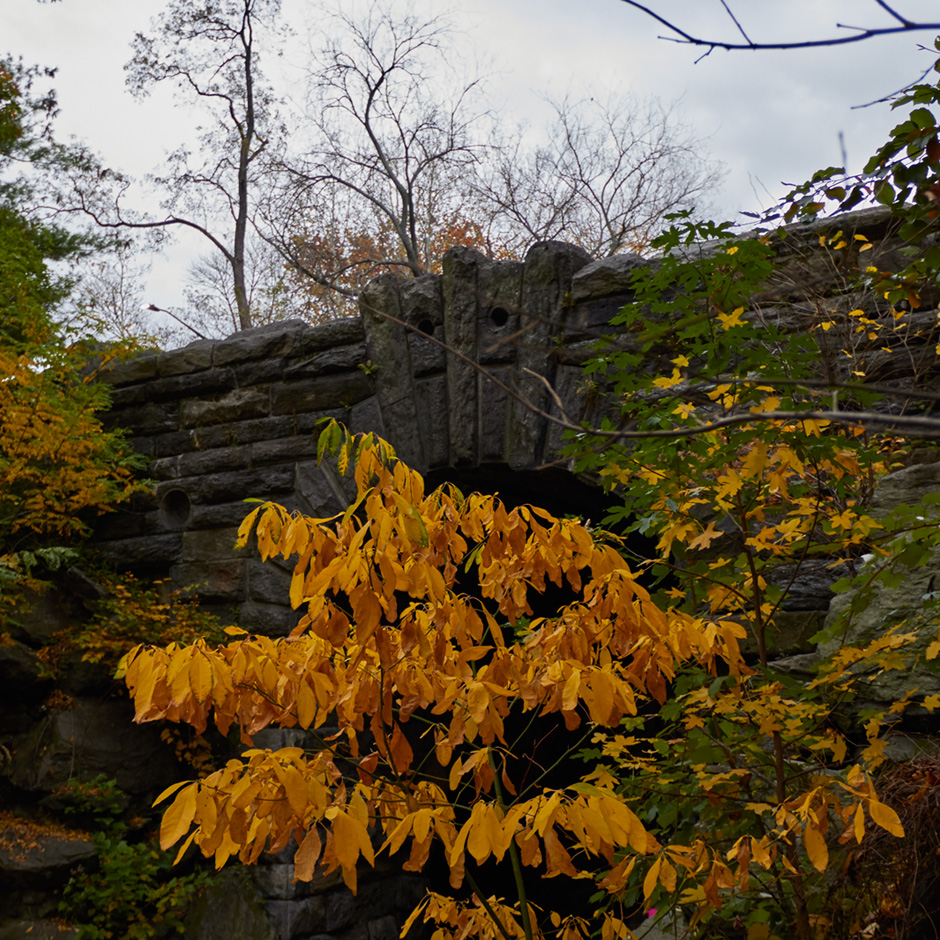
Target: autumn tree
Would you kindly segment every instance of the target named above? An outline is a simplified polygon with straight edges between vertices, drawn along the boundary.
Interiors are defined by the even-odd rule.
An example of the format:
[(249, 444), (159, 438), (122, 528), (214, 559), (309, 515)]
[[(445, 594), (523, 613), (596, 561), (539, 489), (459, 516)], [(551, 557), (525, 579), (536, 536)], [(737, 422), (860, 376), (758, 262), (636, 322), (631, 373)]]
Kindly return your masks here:
[[(696, 886), (701, 907), (720, 907), (722, 893), (744, 883), (751, 865), (784, 880), (797, 839), (825, 869), (817, 848), (822, 812), (859, 820), (853, 833), (862, 841), (868, 820), (900, 836), (897, 816), (879, 800), (869, 777), (856, 766), (809, 785), (796, 812), (792, 794), (762, 796), (776, 821), (762, 834), (742, 836), (732, 855), (702, 832), (684, 843), (655, 837), (630, 789), (633, 768), (571, 758), (594, 741), (630, 749), (631, 738), (616, 735), (666, 707), (679, 670), (694, 664), (721, 683), (747, 683), (752, 674), (738, 651), (744, 628), (731, 617), (656, 606), (613, 545), (575, 521), (561, 520), (531, 505), (509, 511), (495, 496), (463, 495), (449, 484), (427, 493), (422, 479), (372, 436), (356, 439), (332, 424), (320, 435), (320, 455), (335, 454), (339, 472), (353, 472), (357, 495), (346, 512), (320, 521), (266, 502), (246, 516), (238, 543), (256, 542), (262, 557), (296, 557), (289, 598), (303, 616), (289, 639), (238, 636), (225, 646), (138, 647), (121, 665), (140, 721), (170, 718), (204, 729), (211, 718), (223, 733), (236, 725), (249, 749), (204, 779), (173, 785), (160, 799), (172, 798), (160, 829), (164, 848), (183, 840), (178, 859), (192, 844), (219, 866), (234, 855), (247, 864), (296, 840), (295, 874), (301, 880), (338, 869), (354, 891), (360, 863), (373, 864), (377, 854), (409, 852), (403, 868), (420, 872), (437, 844), (449, 869), (453, 896), (430, 892), (408, 920), (434, 922), (439, 936), (522, 937), (624, 937), (656, 891)], [(532, 903), (532, 878), (584, 879), (596, 892), (596, 914)], [(251, 749), (251, 735), (272, 724), (310, 731), (310, 748)], [(498, 895), (484, 891), (486, 870), (495, 866), (504, 889)], [(622, 898), (631, 885), (640, 884), (640, 903), (627, 905)], [(549, 760), (537, 745), (548, 732), (555, 743)], [(547, 607), (542, 596), (551, 589), (568, 598)]]
[(64, 263), (101, 246), (90, 234), (68, 230), (34, 216), (34, 206), (46, 189), (43, 173), (60, 174), (81, 156), (54, 141), (51, 127), (56, 108), (54, 92), (35, 90), (44, 75), (6, 60), (0, 62), (0, 353), (0, 549), (0, 604), (10, 603), (10, 590), (42, 557), (51, 562), (87, 529), (88, 513), (104, 510), (137, 487), (131, 478), (131, 461), (119, 433), (103, 432), (97, 413), (107, 402), (101, 385), (96, 384), (79, 347), (65, 334), (54, 315), (72, 287), (70, 279), (53, 274), (52, 262)]

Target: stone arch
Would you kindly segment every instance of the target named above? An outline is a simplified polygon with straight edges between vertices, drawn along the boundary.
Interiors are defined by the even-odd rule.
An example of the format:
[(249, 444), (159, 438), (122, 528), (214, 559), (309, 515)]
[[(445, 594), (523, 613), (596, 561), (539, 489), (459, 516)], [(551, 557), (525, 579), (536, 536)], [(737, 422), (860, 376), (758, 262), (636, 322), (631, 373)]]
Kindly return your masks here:
[[(323, 418), (338, 418), (354, 431), (375, 431), (390, 441), (405, 461), (433, 478), (486, 477), (489, 490), (506, 490), (518, 474), (529, 475), (529, 491), (546, 490), (555, 474), (563, 430), (547, 416), (561, 409), (574, 420), (591, 415), (592, 401), (580, 392), (582, 367), (599, 332), (610, 333), (610, 317), (633, 297), (631, 283), (636, 267), (651, 263), (631, 254), (593, 261), (578, 247), (552, 241), (535, 244), (523, 261), (494, 261), (469, 248), (452, 248), (444, 258), (442, 274), (410, 278), (388, 273), (370, 282), (360, 297), (360, 317), (312, 327), (299, 320), (282, 322), (114, 365), (107, 376), (114, 389), (108, 420), (129, 429), (135, 447), (151, 459), (148, 476), (156, 480), (156, 493), (104, 518), (96, 529), (99, 549), (122, 567), (170, 576), (178, 585), (196, 585), (205, 602), (223, 612), (237, 612), (241, 624), (250, 630), (281, 633), (294, 619), (285, 605), (287, 572), (232, 553), (235, 532), (246, 511), (244, 497), (269, 498), (320, 517), (332, 515), (348, 502), (348, 482), (316, 462), (316, 424)], [(886, 245), (886, 213), (868, 209), (839, 220), (843, 231), (864, 233)], [(812, 264), (821, 226), (796, 226), (785, 241), (798, 265)], [(799, 269), (786, 273), (772, 300), (784, 310), (806, 277)], [(519, 396), (538, 406), (534, 412)]]

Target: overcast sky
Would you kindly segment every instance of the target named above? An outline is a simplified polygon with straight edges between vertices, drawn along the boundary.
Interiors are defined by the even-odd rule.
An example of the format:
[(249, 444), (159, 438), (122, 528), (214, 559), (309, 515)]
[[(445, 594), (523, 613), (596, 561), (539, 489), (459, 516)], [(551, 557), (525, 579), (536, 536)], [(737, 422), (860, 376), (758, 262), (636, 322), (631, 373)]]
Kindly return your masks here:
[[(489, 71), (492, 106), (505, 110), (508, 119), (537, 113), (539, 94), (603, 95), (612, 90), (678, 102), (682, 119), (694, 127), (708, 153), (728, 169), (723, 189), (711, 198), (715, 216), (727, 217), (768, 205), (785, 192), (784, 182), (800, 182), (820, 167), (841, 164), (840, 130), (850, 169), (859, 169), (898, 119), (885, 104), (857, 107), (897, 90), (919, 76), (934, 60), (917, 45), (930, 45), (933, 37), (926, 33), (875, 39), (841, 48), (790, 52), (714, 52), (696, 64), (699, 51), (657, 38), (664, 28), (619, 0), (459, 0), (451, 4), (427, 2), (417, 10), (453, 11), (465, 32), (458, 39), (460, 57)], [(60, 136), (74, 133), (102, 155), (106, 163), (140, 176), (154, 169), (163, 153), (183, 143), (190, 122), (168, 95), (137, 102), (125, 92), (123, 67), (129, 56), (129, 42), (163, 6), (161, 0), (70, 0), (41, 4), (33, 0), (0, 0), (0, 43), (26, 63), (55, 66), (61, 107)], [(733, 9), (754, 40), (821, 38), (838, 33), (835, 23), (863, 26), (887, 25), (889, 16), (872, 0), (730, 0)], [(734, 40), (736, 32), (718, 0), (648, 0), (649, 5), (690, 31)], [(163, 307), (179, 303), (186, 258), (204, 249), (198, 242), (186, 241), (154, 266), (147, 299)], [(897, 0), (897, 9), (910, 18), (938, 19), (938, 0)], [(300, 25), (316, 9), (312, 0), (282, 0), (287, 20)], [(304, 63), (287, 61), (285, 70)]]

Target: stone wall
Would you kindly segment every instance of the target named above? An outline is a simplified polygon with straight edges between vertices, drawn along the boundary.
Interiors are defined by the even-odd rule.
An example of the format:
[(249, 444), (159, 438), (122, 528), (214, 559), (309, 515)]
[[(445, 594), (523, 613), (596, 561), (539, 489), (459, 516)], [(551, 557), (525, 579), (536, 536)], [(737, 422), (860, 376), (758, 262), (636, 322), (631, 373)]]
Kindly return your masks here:
[[(108, 374), (114, 403), (107, 420), (129, 429), (135, 447), (151, 459), (149, 474), (156, 482), (155, 497), (106, 518), (98, 528), (99, 548), (116, 563), (149, 574), (168, 575), (177, 586), (196, 585), (204, 602), (231, 614), (247, 629), (281, 635), (295, 622), (286, 604), (288, 573), (232, 551), (237, 526), (247, 512), (245, 497), (269, 498), (319, 517), (333, 514), (345, 506), (349, 485), (315, 460), (317, 421), (334, 416), (356, 431), (376, 431), (392, 443), (402, 458), (435, 478), (486, 479), (491, 489), (511, 487), (514, 474), (528, 471), (526, 490), (532, 493), (533, 470), (555, 462), (563, 430), (528, 404), (556, 415), (559, 409), (546, 389), (550, 384), (568, 416), (597, 418), (595, 400), (580, 393), (582, 364), (612, 315), (631, 298), (630, 277), (637, 266), (649, 263), (634, 254), (593, 261), (581, 250), (558, 242), (537, 244), (522, 262), (495, 262), (468, 248), (453, 248), (445, 257), (443, 274), (411, 279), (389, 274), (372, 281), (361, 297), (361, 318), (312, 327), (296, 320), (244, 331), (222, 341), (196, 341), (184, 348), (115, 365)], [(820, 225), (792, 227), (774, 281), (760, 297), (760, 316), (799, 327), (821, 302), (844, 307), (877, 305), (877, 299), (846, 292), (838, 265), (852, 258), (819, 249)], [(886, 214), (877, 210), (851, 214), (838, 222), (848, 235), (863, 233), (877, 245), (865, 262), (885, 267), (899, 262)], [(935, 350), (929, 343), (885, 362), (889, 380), (899, 381)], [(539, 494), (549, 501), (553, 490), (567, 489), (554, 470)], [(876, 363), (871, 375), (885, 380)]]

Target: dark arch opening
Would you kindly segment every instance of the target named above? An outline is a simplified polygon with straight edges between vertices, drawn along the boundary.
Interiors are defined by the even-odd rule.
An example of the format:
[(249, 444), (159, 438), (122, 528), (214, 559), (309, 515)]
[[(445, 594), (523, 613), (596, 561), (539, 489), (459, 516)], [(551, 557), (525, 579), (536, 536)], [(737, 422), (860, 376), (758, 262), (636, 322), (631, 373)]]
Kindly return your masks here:
[(435, 323), (426, 317), (418, 322), (417, 327), (421, 332), (430, 336), (433, 336), (435, 328)]

